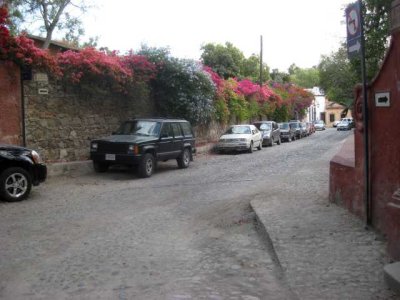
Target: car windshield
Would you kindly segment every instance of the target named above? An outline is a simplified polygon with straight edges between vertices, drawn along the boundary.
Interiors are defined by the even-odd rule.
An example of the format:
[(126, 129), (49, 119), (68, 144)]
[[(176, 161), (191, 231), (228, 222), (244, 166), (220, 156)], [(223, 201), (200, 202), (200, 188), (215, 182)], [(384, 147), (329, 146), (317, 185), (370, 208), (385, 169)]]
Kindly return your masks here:
[(232, 126), (234, 127), (230, 127), (225, 133), (226, 134), (251, 134), (251, 131), (250, 126)]
[(323, 124), (325, 123), (321, 120), (317, 121), (316, 120), (316, 124)]
[(272, 126), (271, 128), (271, 123), (258, 123), (254, 125), (260, 130), (264, 131), (271, 130)]
[(290, 123), (290, 126), (293, 128), (299, 128), (300, 126), (300, 124), (298, 123)]
[(289, 129), (289, 124), (287, 123), (283, 123), (279, 124), (280, 129)]
[(127, 121), (129, 122), (124, 122), (120, 127), (115, 133), (115, 134), (120, 135), (130, 135), (151, 136), (158, 136), (160, 131), (161, 123), (153, 121)]

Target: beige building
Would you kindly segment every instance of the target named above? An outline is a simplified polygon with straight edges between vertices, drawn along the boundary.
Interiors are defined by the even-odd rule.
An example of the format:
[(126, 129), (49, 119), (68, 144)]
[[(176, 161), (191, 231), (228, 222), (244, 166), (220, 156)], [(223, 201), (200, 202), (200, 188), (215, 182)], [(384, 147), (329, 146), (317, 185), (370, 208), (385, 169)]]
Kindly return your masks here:
[(336, 121), (339, 121), (343, 118), (348, 117), (352, 117), (351, 111), (349, 110), (348, 109), (346, 113), (346, 107), (337, 103), (326, 100), (325, 103), (325, 122), (327, 127), (333, 127), (333, 123)]

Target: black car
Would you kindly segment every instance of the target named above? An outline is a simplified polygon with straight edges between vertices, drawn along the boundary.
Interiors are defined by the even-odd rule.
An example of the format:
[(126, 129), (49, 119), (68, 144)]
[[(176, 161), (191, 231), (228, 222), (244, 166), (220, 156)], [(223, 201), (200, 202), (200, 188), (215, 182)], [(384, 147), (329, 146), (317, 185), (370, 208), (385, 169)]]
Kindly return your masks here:
[(0, 198), (9, 202), (19, 201), (27, 198), (31, 190), (32, 185), (36, 186), (45, 181), (47, 174), (47, 168), (36, 151), (26, 148), (17, 146), (0, 144)]
[(296, 129), (287, 122), (283, 123), (279, 123), (281, 139), (282, 141), (286, 141), (290, 142), (296, 140)]
[(295, 130), (295, 133), (296, 139), (301, 139), (303, 137), (301, 125), (299, 121), (290, 121), (289, 124), (291, 128)]
[(253, 125), (257, 127), (257, 128), (262, 134), (262, 141), (263, 139), (262, 145), (265, 146), (273, 146), (275, 142), (279, 145), (281, 144), (280, 131), (280, 129), (277, 123), (273, 121), (258, 121), (260, 122), (255, 122)]
[(110, 136), (104, 138), (91, 141), (90, 154), (96, 172), (106, 172), (110, 166), (117, 165), (138, 166), (138, 172), (140, 177), (149, 177), (153, 174), (157, 161), (166, 161), (170, 159), (176, 159), (179, 168), (187, 168), (193, 159), (193, 155), (196, 151), (195, 144), (195, 139), (191, 125), (188, 121), (179, 119), (150, 118), (152, 119), (136, 119), (129, 121), (123, 122), (119, 129)]

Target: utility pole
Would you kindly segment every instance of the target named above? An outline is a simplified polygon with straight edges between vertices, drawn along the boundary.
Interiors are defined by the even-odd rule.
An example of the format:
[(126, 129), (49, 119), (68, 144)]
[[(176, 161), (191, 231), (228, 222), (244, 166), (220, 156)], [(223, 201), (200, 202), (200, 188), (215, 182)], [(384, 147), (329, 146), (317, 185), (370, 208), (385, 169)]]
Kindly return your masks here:
[(263, 81), (262, 75), (263, 67), (263, 37), (261, 34), (260, 39), (260, 81), (259, 83), (261, 88)]

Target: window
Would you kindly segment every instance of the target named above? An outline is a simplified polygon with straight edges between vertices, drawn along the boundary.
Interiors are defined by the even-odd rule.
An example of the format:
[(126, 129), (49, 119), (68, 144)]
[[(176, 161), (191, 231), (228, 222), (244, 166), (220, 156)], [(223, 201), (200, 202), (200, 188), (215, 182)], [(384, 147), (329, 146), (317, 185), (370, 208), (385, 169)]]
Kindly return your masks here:
[(173, 131), (172, 127), (170, 123), (164, 123), (161, 133), (161, 137), (164, 138), (172, 138), (173, 136)]
[(180, 123), (180, 124), (183, 131), (184, 136), (193, 136), (192, 130), (190, 124), (185, 122), (184, 122)]
[(334, 114), (330, 114), (329, 119), (330, 117), (330, 122), (334, 122), (335, 120), (335, 115)]
[(175, 137), (182, 137), (182, 132), (180, 127), (178, 123), (174, 123), (172, 124), (173, 132)]

